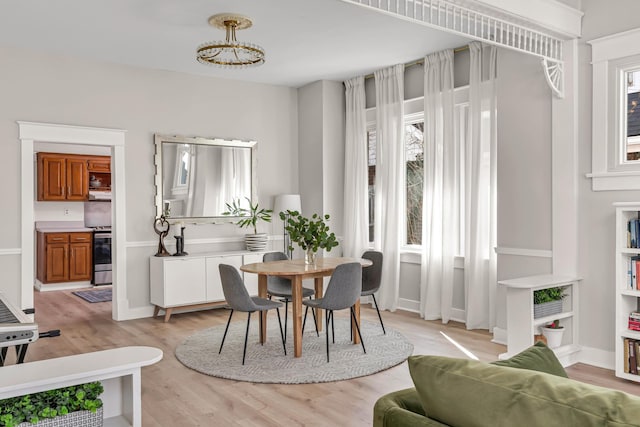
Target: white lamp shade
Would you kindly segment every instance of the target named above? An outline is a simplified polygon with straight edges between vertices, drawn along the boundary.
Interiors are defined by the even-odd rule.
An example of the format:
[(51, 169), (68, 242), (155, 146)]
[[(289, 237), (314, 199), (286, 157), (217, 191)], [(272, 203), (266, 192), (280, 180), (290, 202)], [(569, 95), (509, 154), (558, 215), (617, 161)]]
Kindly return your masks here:
[(292, 211), (301, 211), (301, 202), (300, 195), (296, 194), (284, 194), (282, 195), (278, 195), (275, 199), (273, 211), (277, 214), (281, 212)]

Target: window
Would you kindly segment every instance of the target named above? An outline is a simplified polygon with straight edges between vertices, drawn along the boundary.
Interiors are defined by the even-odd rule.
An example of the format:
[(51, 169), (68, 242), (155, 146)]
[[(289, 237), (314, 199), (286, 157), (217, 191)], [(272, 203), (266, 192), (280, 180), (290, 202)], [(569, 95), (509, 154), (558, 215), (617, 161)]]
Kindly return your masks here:
[(190, 144), (176, 144), (176, 151), (174, 181), (172, 188), (172, 194), (175, 195), (186, 194), (188, 189), (188, 184), (190, 168), (191, 152)]
[[(424, 172), (425, 159), (424, 154), (424, 133), (425, 125), (423, 112), (416, 109), (422, 109), (423, 102), (422, 98), (406, 101), (405, 109), (411, 113), (405, 115), (404, 142), (404, 177), (405, 181), (404, 208), (406, 213), (403, 227), (405, 231), (404, 245), (409, 246), (420, 246), (422, 242), (422, 220), (423, 198)], [(459, 161), (457, 165), (459, 190), (460, 197), (458, 201), (459, 209), (459, 217), (460, 238), (457, 244), (457, 254), (464, 254), (464, 158), (468, 114), (467, 91), (463, 90), (456, 95), (455, 118), (455, 138)], [(376, 138), (375, 123), (370, 122), (367, 130), (369, 209), (369, 241), (374, 242), (375, 186), (376, 158)]]
[(626, 82), (627, 86), (626, 95), (626, 111), (625, 130), (626, 140), (624, 141), (626, 148), (624, 151), (624, 162), (636, 162), (640, 161), (640, 69), (626, 71)]

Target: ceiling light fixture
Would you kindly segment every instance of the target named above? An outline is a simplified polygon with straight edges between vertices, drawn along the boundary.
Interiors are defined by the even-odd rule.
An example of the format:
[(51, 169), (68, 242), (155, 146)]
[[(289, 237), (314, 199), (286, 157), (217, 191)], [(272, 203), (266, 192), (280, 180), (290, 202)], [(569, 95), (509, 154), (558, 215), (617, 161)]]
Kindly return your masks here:
[(208, 21), (211, 26), (222, 29), (226, 29), (226, 40), (205, 43), (199, 46), (197, 50), (197, 59), (199, 63), (214, 65), (225, 68), (242, 68), (260, 65), (265, 62), (265, 56), (264, 49), (257, 45), (250, 43), (244, 43), (236, 41), (236, 31), (252, 27), (252, 20), (245, 16), (234, 14), (225, 13), (211, 16)]

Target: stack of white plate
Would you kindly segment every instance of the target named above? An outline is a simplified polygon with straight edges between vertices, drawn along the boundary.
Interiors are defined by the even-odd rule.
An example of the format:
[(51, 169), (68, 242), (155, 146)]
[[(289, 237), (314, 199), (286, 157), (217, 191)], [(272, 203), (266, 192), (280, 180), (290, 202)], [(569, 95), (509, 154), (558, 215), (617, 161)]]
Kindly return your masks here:
[(266, 233), (258, 233), (254, 234), (246, 234), (245, 239), (247, 250), (252, 251), (258, 251), (265, 250), (267, 247), (268, 237)]

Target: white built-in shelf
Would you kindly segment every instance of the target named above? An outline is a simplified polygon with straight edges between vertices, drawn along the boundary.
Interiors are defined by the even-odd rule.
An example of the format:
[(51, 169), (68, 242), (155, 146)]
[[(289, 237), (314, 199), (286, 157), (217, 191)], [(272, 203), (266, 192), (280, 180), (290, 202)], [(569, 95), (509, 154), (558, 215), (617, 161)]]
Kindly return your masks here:
[(628, 248), (628, 224), (630, 220), (640, 218), (640, 202), (623, 202), (613, 204), (616, 209), (616, 220), (615, 224), (616, 234), (615, 259), (615, 288), (616, 292), (615, 321), (615, 368), (616, 376), (622, 378), (633, 381), (640, 382), (640, 375), (625, 372), (625, 354), (624, 349), (625, 339), (640, 340), (640, 332), (628, 329), (628, 322), (629, 314), (633, 311), (639, 311), (640, 291), (631, 289), (628, 274), (631, 258), (640, 255), (640, 248)]
[(141, 368), (155, 363), (162, 359), (163, 354), (161, 350), (153, 347), (131, 346), (38, 361), (7, 366), (0, 368), (0, 400), (2, 399), (96, 381), (101, 381), (105, 392), (99, 397), (103, 400), (104, 426), (111, 427), (138, 427), (142, 426), (141, 417)]
[[(545, 274), (498, 281), (498, 283), (506, 288), (507, 293), (507, 352), (499, 355), (500, 360), (509, 358), (534, 344), (534, 335), (539, 334), (541, 326), (548, 324), (557, 319), (565, 329), (562, 345), (552, 350), (563, 365), (567, 366), (577, 362), (577, 358), (580, 348), (577, 344), (578, 336), (577, 303), (578, 305), (578, 283), (582, 280), (576, 277)], [(568, 295), (563, 301), (563, 308), (561, 313), (534, 319), (533, 294), (535, 290), (559, 287), (565, 288)]]

